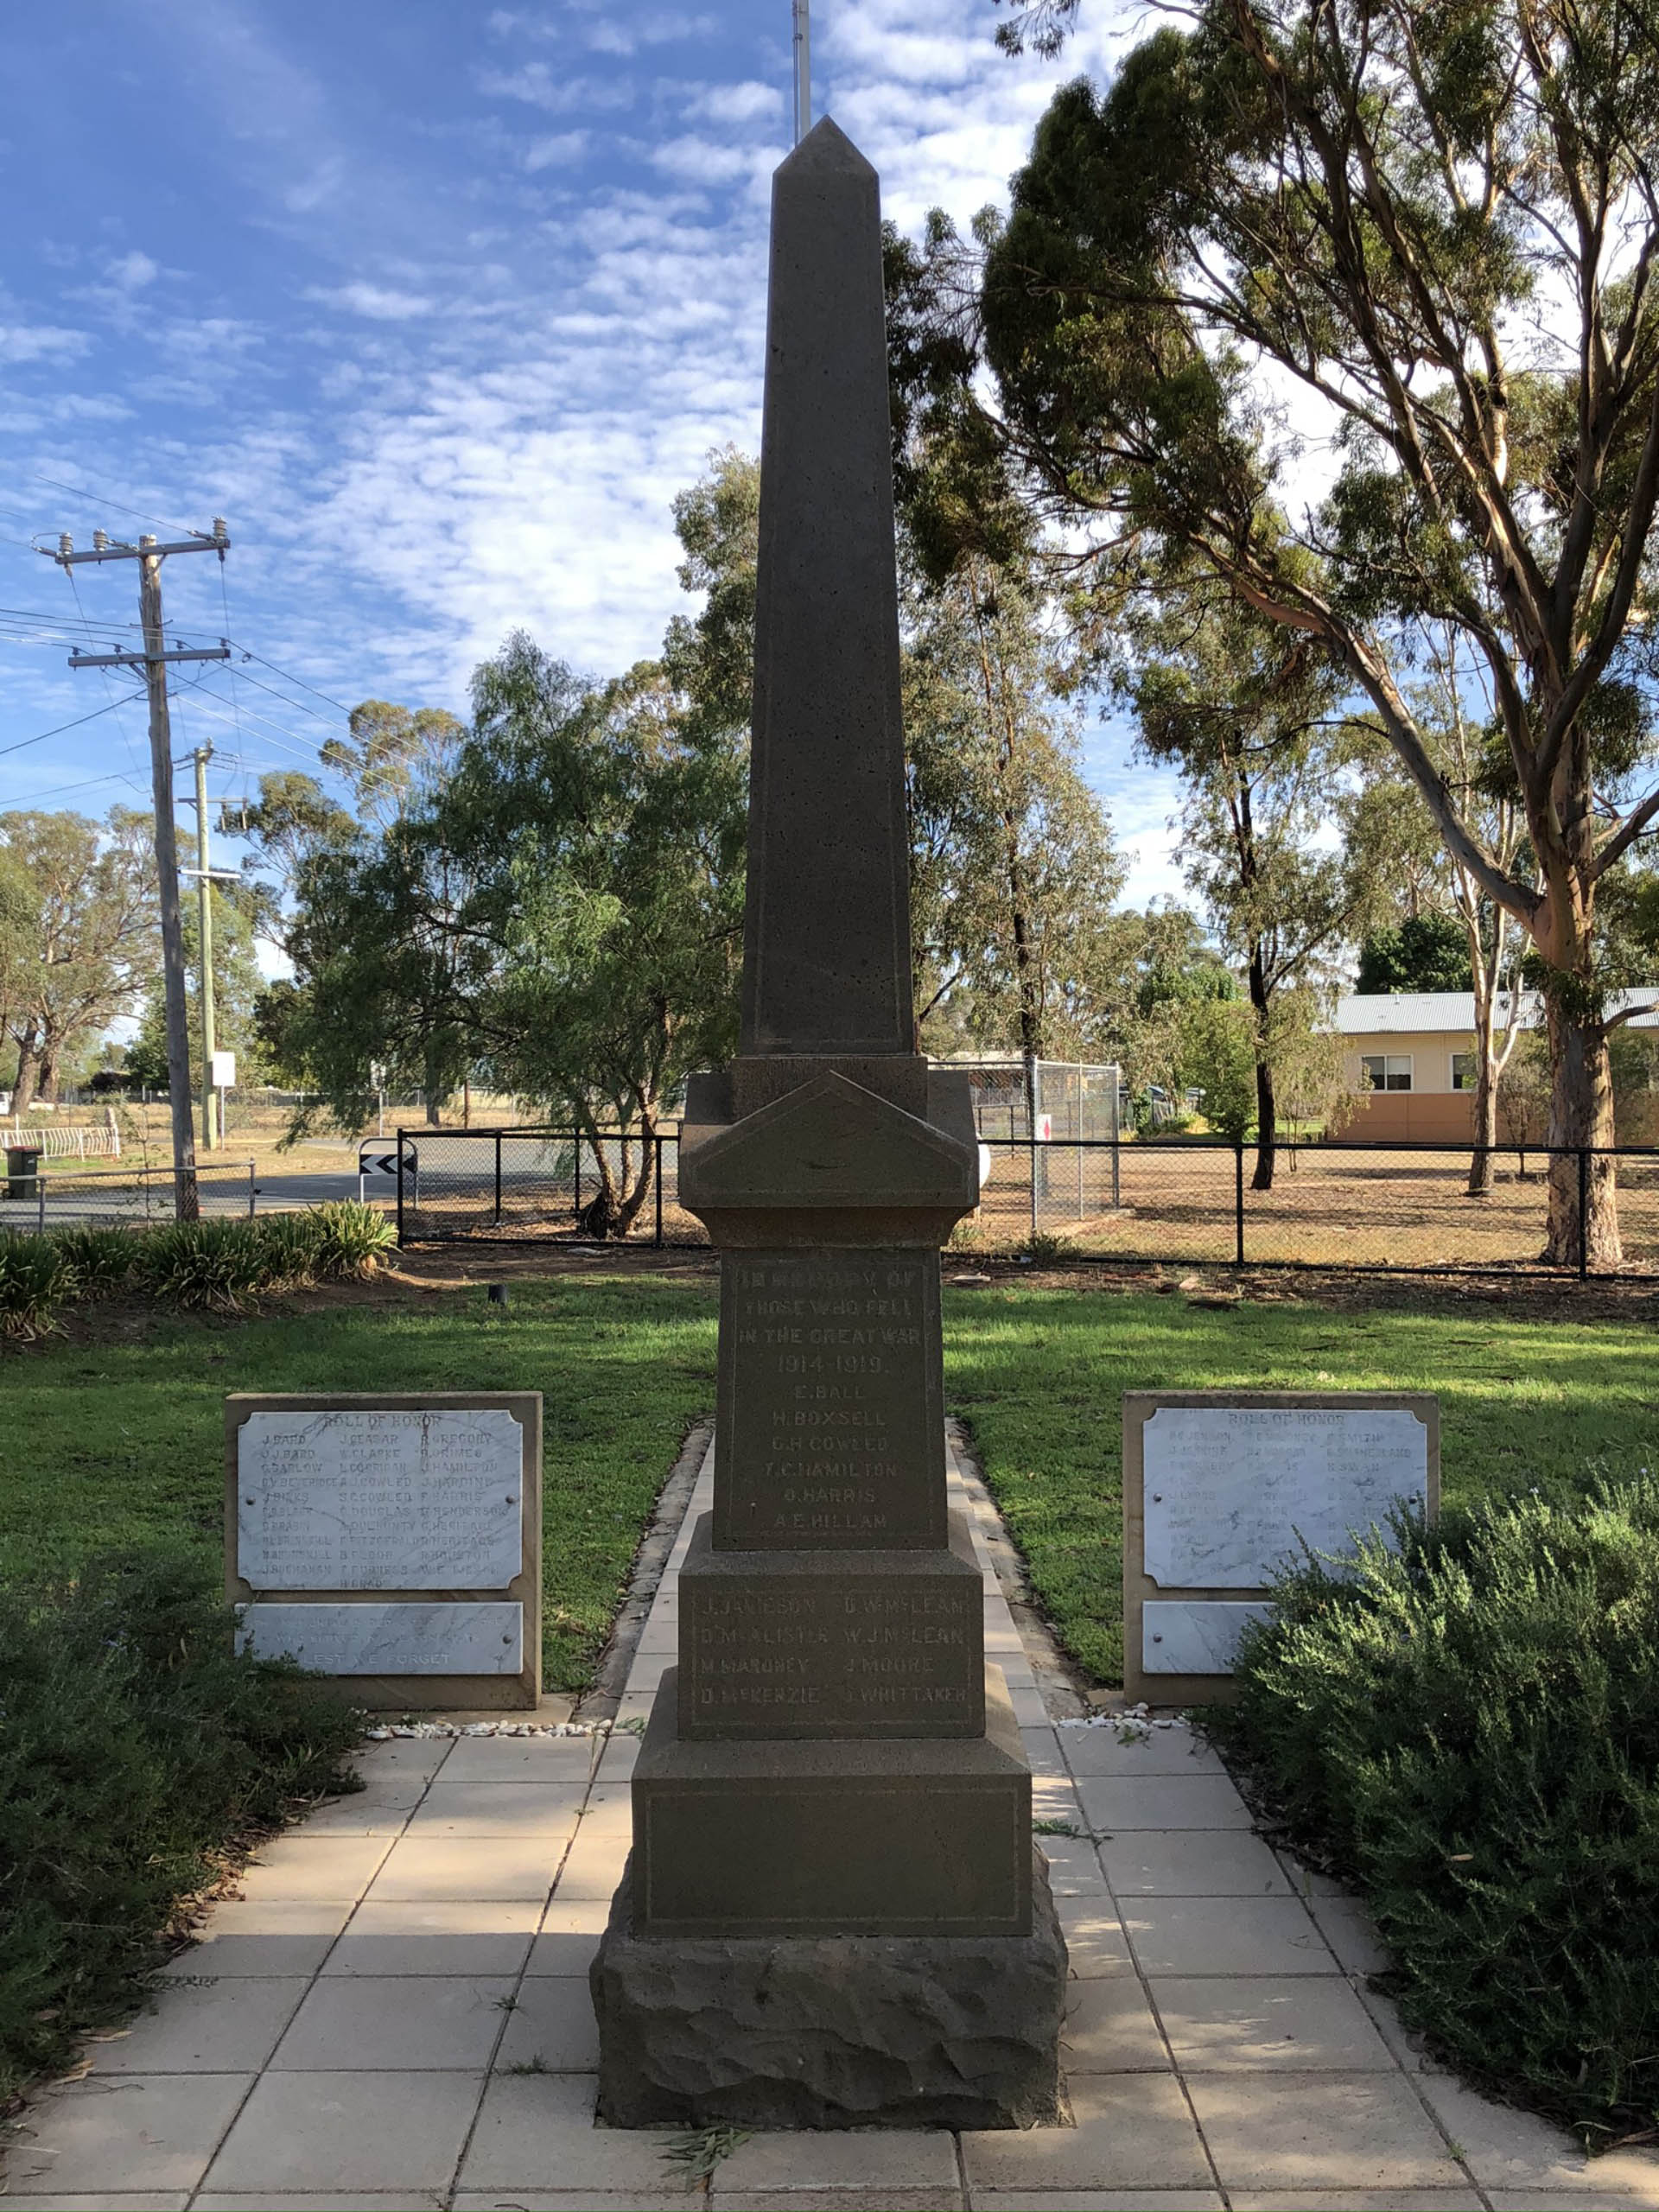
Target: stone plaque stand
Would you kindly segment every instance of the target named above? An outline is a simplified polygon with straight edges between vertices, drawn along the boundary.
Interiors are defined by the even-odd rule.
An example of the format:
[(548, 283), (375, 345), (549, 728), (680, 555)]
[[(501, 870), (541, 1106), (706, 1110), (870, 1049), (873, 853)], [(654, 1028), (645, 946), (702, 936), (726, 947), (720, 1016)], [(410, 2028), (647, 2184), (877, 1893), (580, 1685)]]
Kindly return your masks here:
[(226, 1400), (226, 1548), (227, 1600), (241, 1611), (241, 1640), (275, 1656), (287, 1651), (338, 1683), (353, 1704), (378, 1711), (534, 1708), (541, 1694), (541, 1396), (539, 1393), (410, 1395), (234, 1395)]
[(1125, 1392), (1122, 1405), (1124, 1694), (1127, 1700), (1173, 1707), (1235, 1701), (1231, 1654), (1243, 1622), (1268, 1611), (1267, 1586), (1275, 1566), (1305, 1538), (1317, 1551), (1339, 1548), (1353, 1529), (1381, 1522), (1395, 1501), (1414, 1502), (1433, 1519), (1440, 1511), (1439, 1402), (1432, 1394), (1251, 1392)]
[(977, 1198), (977, 1146), (966, 1082), (931, 1072), (914, 1048), (889, 435), (875, 173), (826, 118), (774, 178), (741, 1040), (730, 1068), (692, 1081), (683, 1128), (679, 1193), (722, 1253), (715, 1510), (698, 1525), (682, 1571), (679, 1667), (664, 1678), (633, 1776), (633, 1853), (591, 1974), (601, 2038), (601, 2113), (613, 2124), (1008, 2126), (1054, 2118), (1065, 1952), (1031, 1832), (1031, 1775), (1001, 1672), (984, 1664), (982, 1582), (967, 1530), (947, 1515), (938, 1248)]

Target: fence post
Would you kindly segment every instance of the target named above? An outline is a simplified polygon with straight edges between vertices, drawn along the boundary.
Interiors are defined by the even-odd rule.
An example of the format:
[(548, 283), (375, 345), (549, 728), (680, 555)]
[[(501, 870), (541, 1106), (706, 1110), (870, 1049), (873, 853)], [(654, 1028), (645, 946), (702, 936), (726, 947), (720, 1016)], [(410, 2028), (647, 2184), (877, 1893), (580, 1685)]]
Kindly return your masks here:
[(655, 1139), (655, 1247), (660, 1250), (664, 1243), (664, 1204), (663, 1184), (664, 1139), (659, 1133)]
[(1588, 1227), (1587, 1214), (1589, 1177), (1589, 1153), (1586, 1147), (1580, 1147), (1578, 1156), (1579, 1236), (1579, 1277), (1581, 1281), (1588, 1277)]
[(1028, 1162), (1030, 1232), (1033, 1240), (1039, 1233), (1038, 1185), (1037, 1177), (1038, 1144), (1034, 1123), (1027, 1139)]
[(1235, 1140), (1235, 1195), (1236, 1243), (1235, 1264), (1242, 1268), (1244, 1263), (1244, 1147), (1243, 1140)]
[(37, 1223), (39, 1234), (43, 1235), (45, 1230), (46, 1192), (46, 1178), (43, 1169), (44, 1154), (41, 1160), (37, 1161), (35, 1179), (37, 1198)]
[[(256, 1217), (257, 1205), (256, 1160), (251, 1158), (248, 1163), (249, 1176), (248, 1213), (251, 1219)], [(359, 1176), (359, 1189), (361, 1180)]]
[(499, 1226), (501, 1218), (502, 1199), (502, 1136), (499, 1130), (494, 1136), (494, 1225)]
[(399, 1249), (403, 1249), (404, 1239), (404, 1132), (400, 1125), (395, 1135), (396, 1154), (397, 1206), (397, 1240)]
[(581, 1152), (582, 1135), (579, 1129), (575, 1134), (575, 1179), (574, 1216), (576, 1220), (580, 1220), (582, 1206)]

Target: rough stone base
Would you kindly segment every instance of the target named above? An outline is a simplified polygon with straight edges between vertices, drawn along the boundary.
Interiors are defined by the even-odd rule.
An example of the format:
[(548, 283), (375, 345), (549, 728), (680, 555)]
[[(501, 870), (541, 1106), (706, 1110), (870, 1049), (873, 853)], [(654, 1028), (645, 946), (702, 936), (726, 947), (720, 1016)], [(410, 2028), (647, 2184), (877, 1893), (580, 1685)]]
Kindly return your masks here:
[(1058, 2041), (1068, 1961), (1040, 1852), (1033, 1849), (1033, 1932), (1028, 1937), (635, 1937), (632, 1931), (632, 1862), (625, 1872), (589, 1979), (601, 2033), (600, 2117), (616, 2127), (734, 2124), (770, 2129), (931, 2126), (974, 2129), (1021, 2127), (1058, 2120)]

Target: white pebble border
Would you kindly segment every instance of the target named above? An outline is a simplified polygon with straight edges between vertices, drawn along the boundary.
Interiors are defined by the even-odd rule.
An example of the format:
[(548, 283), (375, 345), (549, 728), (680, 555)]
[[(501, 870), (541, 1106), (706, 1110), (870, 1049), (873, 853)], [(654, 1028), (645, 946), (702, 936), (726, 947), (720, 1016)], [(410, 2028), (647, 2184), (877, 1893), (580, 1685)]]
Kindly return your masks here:
[(440, 1719), (380, 1725), (365, 1729), (366, 1740), (381, 1741), (395, 1738), (525, 1737), (586, 1738), (611, 1733), (612, 1724), (607, 1720), (590, 1724), (572, 1721), (543, 1724), (506, 1720), (459, 1723)]

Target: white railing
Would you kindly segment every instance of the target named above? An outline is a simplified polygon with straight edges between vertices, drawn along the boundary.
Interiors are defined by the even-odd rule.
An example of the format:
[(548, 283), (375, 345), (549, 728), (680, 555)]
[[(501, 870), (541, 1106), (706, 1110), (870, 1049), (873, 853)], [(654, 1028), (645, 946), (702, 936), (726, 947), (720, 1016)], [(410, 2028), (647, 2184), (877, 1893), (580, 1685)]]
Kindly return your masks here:
[(0, 1122), (0, 1145), (38, 1150), (46, 1158), (121, 1157), (120, 1129), (112, 1121), (102, 1127), (42, 1125), (26, 1127), (15, 1116), (10, 1126)]

